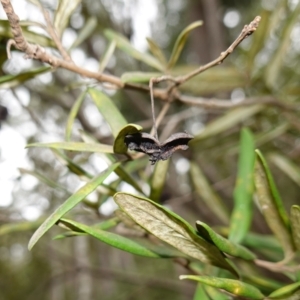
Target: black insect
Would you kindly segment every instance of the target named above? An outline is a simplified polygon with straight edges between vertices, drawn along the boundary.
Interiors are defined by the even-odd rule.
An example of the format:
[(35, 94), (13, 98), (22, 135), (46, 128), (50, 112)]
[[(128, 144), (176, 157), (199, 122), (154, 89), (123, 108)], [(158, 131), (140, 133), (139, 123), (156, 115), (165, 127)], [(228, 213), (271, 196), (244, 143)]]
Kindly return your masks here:
[(138, 133), (132, 134), (125, 136), (124, 141), (128, 148), (128, 149), (133, 150), (147, 154), (152, 165), (154, 165), (157, 161), (162, 160), (166, 160), (171, 157), (173, 153), (177, 150), (184, 150), (188, 149), (188, 142), (195, 137), (191, 135), (186, 133), (176, 133), (170, 136), (165, 142), (161, 143), (151, 135), (147, 133), (142, 133)]

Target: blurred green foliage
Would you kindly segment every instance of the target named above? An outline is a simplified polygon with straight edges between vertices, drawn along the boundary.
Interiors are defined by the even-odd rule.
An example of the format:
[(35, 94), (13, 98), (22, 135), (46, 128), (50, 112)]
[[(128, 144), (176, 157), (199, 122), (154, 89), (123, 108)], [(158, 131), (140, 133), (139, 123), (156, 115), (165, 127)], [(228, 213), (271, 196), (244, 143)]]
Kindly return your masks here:
[[(6, 62), (5, 45), (10, 35), (7, 21), (0, 21), (1, 61), (2, 65), (0, 84), (3, 91), (9, 91), (36, 129), (26, 134), (29, 149), (27, 156), (32, 169), (21, 168), (15, 182), (11, 206), (0, 206), (0, 299), (168, 299), (300, 299), (299, 290), (300, 203), (299, 198), (300, 172), (299, 129), (299, 57), (300, 1), (294, 1), (172, 1), (156, 1), (156, 20), (151, 24), (152, 37), (147, 39), (148, 51), (139, 50), (134, 46), (136, 2), (116, 1), (72, 1), (64, 0), (56, 7), (53, 1), (45, 4), (52, 14), (58, 35), (73, 37), (67, 48), (76, 63), (117, 76), (122, 80), (125, 88), (116, 90), (106, 83), (98, 83), (65, 70), (54, 70), (31, 61), (29, 67), (20, 67), (14, 60), (20, 53), (12, 52), (12, 61)], [(144, 155), (126, 151), (122, 140), (126, 134), (151, 130), (152, 122), (148, 83), (150, 77), (164, 75), (184, 75), (213, 59), (228, 47), (241, 31), (257, 14), (262, 17), (259, 29), (249, 37), (219, 66), (198, 75), (179, 87), (180, 93), (202, 100), (220, 100), (240, 104), (239, 108), (202, 107), (178, 101), (167, 104), (157, 98), (155, 102), (156, 113), (163, 117), (158, 130), (162, 141), (172, 133), (186, 131), (195, 135), (188, 151), (178, 151), (166, 162), (159, 161), (153, 168)], [(29, 42), (55, 48), (55, 43), (39, 31), (32, 30), (33, 20), (20, 23)], [(4, 123), (3, 130), (9, 127), (22, 131), (28, 121), (12, 111), (9, 120)], [(37, 206), (40, 218), (33, 220), (22, 215), (27, 206)], [(21, 181), (27, 175), (40, 180), (32, 189)], [(30, 102), (24, 105), (19, 88), (30, 96)], [(188, 280), (179, 281), (179, 277), (199, 282), (197, 287)], [(54, 137), (51, 143), (43, 143), (48, 136)], [(168, 87), (166, 82), (157, 86), (163, 90)], [(259, 102), (266, 97), (273, 100), (268, 103)], [(252, 105), (242, 105), (250, 99), (255, 100)], [(33, 6), (38, 2), (30, 1), (25, 5)]]

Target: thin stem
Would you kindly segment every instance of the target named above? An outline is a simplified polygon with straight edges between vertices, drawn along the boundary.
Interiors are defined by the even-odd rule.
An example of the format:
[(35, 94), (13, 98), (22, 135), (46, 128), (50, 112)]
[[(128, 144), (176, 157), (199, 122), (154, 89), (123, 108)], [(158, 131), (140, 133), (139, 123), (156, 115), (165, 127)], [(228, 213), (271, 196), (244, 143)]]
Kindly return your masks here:
[(151, 104), (152, 113), (153, 123), (153, 128), (151, 132), (154, 131), (154, 136), (157, 140), (158, 142), (158, 136), (156, 123), (155, 112), (154, 104), (153, 89), (153, 84), (154, 78), (152, 78), (151, 80), (150, 78), (149, 85), (150, 92)]

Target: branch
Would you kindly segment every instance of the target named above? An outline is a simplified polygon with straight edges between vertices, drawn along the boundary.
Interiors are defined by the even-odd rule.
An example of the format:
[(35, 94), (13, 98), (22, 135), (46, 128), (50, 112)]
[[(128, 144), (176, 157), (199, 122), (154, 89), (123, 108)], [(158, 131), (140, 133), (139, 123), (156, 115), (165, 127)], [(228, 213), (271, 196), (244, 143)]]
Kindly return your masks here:
[[(56, 68), (63, 68), (85, 77), (94, 79), (100, 82), (105, 82), (110, 84), (115, 88), (122, 88), (141, 91), (149, 93), (150, 87), (142, 84), (128, 83), (123, 83), (120, 78), (112, 75), (94, 72), (81, 68), (67, 58), (64, 51), (60, 46), (60, 41), (54, 40), (64, 59), (61, 59), (49, 53), (41, 46), (28, 43), (25, 39), (20, 25), (18, 16), (15, 13), (9, 0), (0, 0), (6, 14), (11, 27), (14, 38), (8, 41), (7, 48), (7, 52), (8, 58), (11, 58), (10, 49), (12, 45), (21, 51), (25, 53), (25, 58), (32, 58), (48, 64)], [(226, 100), (209, 100), (202, 98), (198, 98), (182, 95), (176, 91), (172, 92), (175, 87), (204, 71), (223, 62), (226, 57), (247, 37), (253, 33), (257, 28), (261, 19), (258, 15), (250, 24), (245, 26), (240, 34), (237, 38), (227, 50), (221, 53), (219, 57), (213, 61), (205, 65), (186, 75), (174, 78), (168, 75), (153, 79), (153, 83), (164, 81), (170, 81), (175, 84), (165, 89), (157, 88), (153, 90), (153, 96), (164, 101), (170, 101), (170, 97), (190, 105), (194, 105), (205, 108), (224, 109), (242, 106), (252, 105), (257, 103), (272, 104), (287, 108), (287, 105), (284, 105), (275, 99), (257, 98), (253, 98), (240, 102), (236, 103)], [(46, 18), (48, 24), (47, 29), (51, 28)], [(55, 36), (50, 33), (52, 38)]]
[(243, 40), (249, 36), (254, 32), (255, 32), (259, 25), (261, 18), (260, 16), (256, 16), (254, 20), (248, 25), (245, 25), (241, 33), (240, 34), (236, 39), (229, 47), (226, 51), (222, 52), (218, 58), (207, 64), (199, 67), (199, 68), (186, 75), (177, 77), (176, 79), (177, 85), (179, 85), (185, 82), (195, 76), (201, 73), (214, 66), (221, 64), (234, 50)]

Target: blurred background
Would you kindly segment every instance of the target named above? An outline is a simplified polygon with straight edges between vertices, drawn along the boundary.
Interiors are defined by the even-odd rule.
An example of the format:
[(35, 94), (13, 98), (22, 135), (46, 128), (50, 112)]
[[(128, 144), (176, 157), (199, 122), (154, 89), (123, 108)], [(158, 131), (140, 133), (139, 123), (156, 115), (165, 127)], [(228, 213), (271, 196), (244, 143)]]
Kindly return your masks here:
[[(216, 226), (225, 225), (224, 219), (215, 217), (194, 180), (201, 175), (191, 172), (191, 159), (201, 167), (202, 173), (224, 205), (225, 215), (230, 213), (233, 205), (232, 193), (235, 182), (240, 128), (245, 125), (252, 130), (257, 146), (267, 155), (277, 184), (287, 207), (299, 203), (300, 176), (298, 166), (300, 160), (299, 111), (295, 106), (290, 110), (288, 105), (296, 105), (299, 100), (300, 54), (300, 0), (267, 0), (261, 1), (231, 0), (154, 0), (150, 1), (132, 0), (73, 1), (74, 9), (62, 35), (62, 42), (76, 64), (97, 72), (101, 60), (110, 42), (103, 32), (109, 28), (127, 37), (135, 48), (142, 52), (150, 51), (145, 37), (151, 37), (162, 50), (165, 56), (169, 57), (177, 37), (184, 28), (196, 20), (203, 20), (204, 24), (191, 32), (178, 63), (172, 70), (172, 74), (183, 74), (214, 59), (234, 41), (244, 26), (260, 15), (262, 20), (257, 32), (245, 40), (222, 64), (198, 76), (181, 87), (182, 92), (190, 96), (227, 100), (233, 102), (268, 96), (276, 100), (279, 104), (242, 107), (236, 110), (207, 109), (178, 102), (173, 103), (158, 130), (162, 140), (177, 131), (186, 131), (196, 136), (205, 131), (209, 122), (215, 122), (216, 130), (207, 131), (188, 151), (176, 153), (171, 160), (167, 178), (160, 201), (194, 224), (197, 219)], [(0, 91), (0, 300), (63, 299), (192, 299), (195, 288), (193, 283), (178, 281), (178, 275), (188, 272), (169, 260), (151, 260), (135, 256), (107, 246), (89, 237), (79, 237), (57, 240), (51, 239), (62, 230), (54, 227), (30, 252), (26, 248), (32, 233), (50, 213), (84, 183), (57, 154), (48, 149), (36, 148), (24, 149), (27, 143), (63, 141), (69, 112), (83, 88), (95, 82), (65, 70), (49, 68), (36, 61), (23, 59), (23, 53), (13, 50), (11, 60), (7, 60), (6, 43), (11, 35), (4, 10), (0, 7), (0, 60), (1, 66)], [(150, 99), (147, 93), (129, 90), (105, 89), (129, 122), (141, 124), (148, 133), (152, 125)], [(113, 140), (109, 127), (91, 100), (86, 98), (74, 125), (72, 140), (80, 141), (82, 131), (103, 143), (112, 144)], [(28, 39), (50, 48), (54, 44), (40, 26), (34, 26), (33, 22), (45, 23), (43, 16), (35, 1), (16, 0), (11, 2), (21, 21)], [(85, 203), (77, 206), (70, 214), (79, 220), (91, 224), (110, 218), (115, 208), (112, 198), (95, 191)], [(116, 48), (104, 72), (118, 76), (131, 71), (152, 71), (149, 67)], [(106, 158), (98, 154), (72, 152), (69, 157), (91, 174), (97, 174), (107, 167)], [(131, 167), (131, 172), (143, 181), (146, 192), (153, 169), (148, 164), (146, 157)], [(270, 233), (257, 210), (251, 230), (258, 233)], [(104, 183), (115, 184), (116, 190), (132, 192), (134, 188), (123, 182), (119, 183), (114, 173)], [(40, 3), (54, 16), (60, 1), (47, 0)], [(163, 104), (158, 98), (155, 103), (158, 114)], [(227, 125), (222, 121), (226, 117)]]

